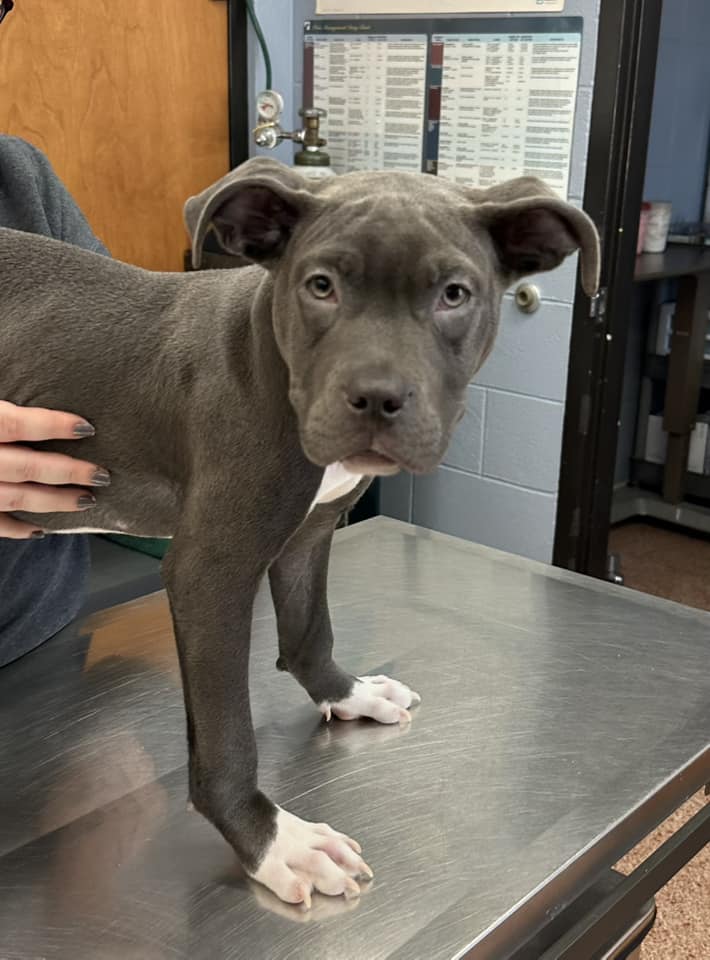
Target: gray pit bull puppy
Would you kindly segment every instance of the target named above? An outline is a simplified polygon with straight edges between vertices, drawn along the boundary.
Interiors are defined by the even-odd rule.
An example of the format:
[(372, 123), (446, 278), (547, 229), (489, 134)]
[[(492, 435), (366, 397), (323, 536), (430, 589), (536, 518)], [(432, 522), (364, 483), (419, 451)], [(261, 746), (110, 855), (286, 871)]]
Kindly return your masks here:
[[(329, 550), (336, 521), (361, 495), (373, 476), (434, 470), (464, 409), (466, 386), (492, 349), (505, 288), (524, 275), (551, 269), (580, 248), (583, 288), (591, 296), (596, 291), (599, 265), (597, 232), (589, 218), (530, 177), (481, 192), (426, 175), (387, 172), (351, 174), (314, 183), (275, 161), (255, 158), (186, 203), (185, 216), (198, 266), (205, 236), (214, 229), (223, 248), (255, 264), (242, 269), (173, 274), (152, 273), (45, 238), (0, 229), (1, 331), (0, 397), (14, 403), (72, 410), (95, 424), (96, 437), (82, 442), (82, 454), (109, 467), (113, 481), (91, 512), (91, 530), (174, 538), (163, 567), (179, 652), (187, 717), (190, 799), (232, 845), (248, 874), (289, 902), (310, 902), (311, 893), (357, 895), (357, 878), (372, 876), (356, 842), (326, 825), (307, 822), (274, 805), (257, 787), (257, 755), (249, 705), (248, 666), (253, 599), (263, 577), (268, 574), (278, 622), (280, 668), (291, 672), (327, 719), (368, 717), (384, 723), (406, 722), (418, 696), (394, 679), (351, 676), (335, 663), (326, 591)], [(19, 508), (15, 515), (56, 534), (86, 529), (85, 514), (26, 514)], [(70, 442), (45, 442), (36, 448), (76, 454)]]

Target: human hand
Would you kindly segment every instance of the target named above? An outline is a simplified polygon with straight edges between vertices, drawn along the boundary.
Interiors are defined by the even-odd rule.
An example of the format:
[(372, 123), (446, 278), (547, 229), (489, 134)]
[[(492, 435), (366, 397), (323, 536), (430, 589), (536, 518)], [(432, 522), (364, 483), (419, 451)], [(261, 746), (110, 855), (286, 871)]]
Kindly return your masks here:
[(22, 511), (37, 513), (83, 511), (95, 506), (95, 498), (88, 488), (106, 486), (111, 482), (108, 472), (99, 466), (58, 453), (33, 450), (22, 443), (54, 439), (78, 439), (94, 435), (94, 428), (86, 421), (70, 413), (16, 405), (0, 400), (0, 537), (17, 539), (38, 538), (45, 535), (41, 529), (10, 516), (14, 512)]

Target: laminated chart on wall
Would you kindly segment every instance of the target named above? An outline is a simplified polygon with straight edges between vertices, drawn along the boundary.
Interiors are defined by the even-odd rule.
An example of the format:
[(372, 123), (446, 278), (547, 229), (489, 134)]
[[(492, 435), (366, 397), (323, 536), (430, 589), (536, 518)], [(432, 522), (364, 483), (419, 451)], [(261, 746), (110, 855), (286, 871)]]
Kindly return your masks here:
[(327, 141), (333, 169), (340, 173), (350, 170), (394, 168), (413, 171), (420, 171), (427, 69), (428, 35), (423, 31), (399, 32), (399, 23), (388, 24), (359, 21), (349, 30), (347, 24), (338, 24), (338, 32), (330, 32), (328, 23), (306, 23), (306, 44), (304, 54), (304, 103), (325, 108), (328, 114), (320, 126)]
[(514, 18), (418, 19), (335, 21), (310, 21), (305, 24), (304, 102), (329, 111), (323, 128), (336, 172), (360, 169), (423, 170), (480, 188), (520, 175), (537, 175), (563, 196), (567, 194), (578, 84), (583, 18)]

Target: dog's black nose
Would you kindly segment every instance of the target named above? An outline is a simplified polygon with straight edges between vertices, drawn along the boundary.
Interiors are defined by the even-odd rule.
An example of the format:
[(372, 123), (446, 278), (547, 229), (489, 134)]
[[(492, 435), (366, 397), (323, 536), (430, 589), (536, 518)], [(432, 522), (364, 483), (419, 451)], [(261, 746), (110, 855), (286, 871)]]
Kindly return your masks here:
[(351, 383), (346, 392), (347, 404), (354, 413), (382, 418), (386, 420), (392, 420), (399, 416), (413, 394), (405, 385), (387, 380), (366, 379), (362, 378)]

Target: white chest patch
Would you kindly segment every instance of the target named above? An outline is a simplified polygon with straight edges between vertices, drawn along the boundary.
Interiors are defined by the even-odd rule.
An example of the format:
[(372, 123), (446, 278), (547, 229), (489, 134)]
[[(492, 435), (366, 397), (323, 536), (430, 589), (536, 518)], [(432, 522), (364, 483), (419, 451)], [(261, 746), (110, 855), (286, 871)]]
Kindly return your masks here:
[(311, 505), (311, 510), (319, 504), (332, 502), (352, 492), (362, 479), (362, 475), (350, 473), (341, 463), (335, 463), (326, 467), (321, 484)]

